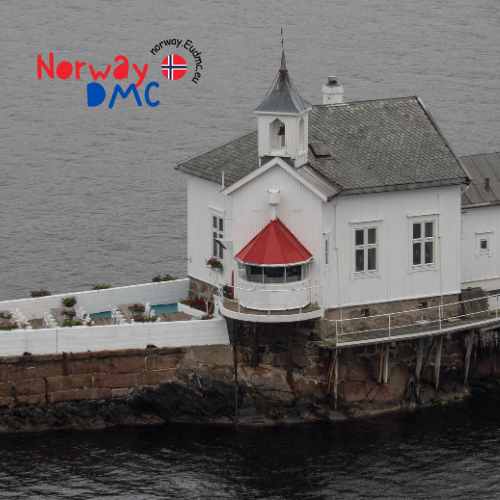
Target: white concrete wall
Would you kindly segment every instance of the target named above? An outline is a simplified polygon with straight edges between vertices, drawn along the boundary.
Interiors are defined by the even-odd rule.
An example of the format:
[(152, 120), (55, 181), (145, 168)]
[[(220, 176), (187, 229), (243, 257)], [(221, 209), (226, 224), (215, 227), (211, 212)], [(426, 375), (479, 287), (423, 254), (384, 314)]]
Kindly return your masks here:
[[(325, 206), (324, 231), (330, 234), (330, 265), (324, 267), (325, 306), (330, 307), (415, 298), (436, 295), (458, 293), (461, 287), (460, 233), (461, 225), (461, 190), (459, 186), (452, 187), (362, 195), (340, 196)], [(437, 218), (437, 233), (439, 237), (437, 247), (437, 263), (433, 268), (415, 271), (411, 265), (410, 218), (416, 216), (428, 216), (434, 214)], [(365, 224), (377, 226), (379, 235), (378, 272), (360, 277), (354, 274), (354, 227)]]
[[(480, 286), (487, 290), (496, 290), (500, 288), (500, 206), (492, 206), (464, 210), (462, 214), (462, 279), (464, 287), (471, 286)], [(487, 238), (489, 243), (489, 252), (481, 252), (478, 240), (482, 238)]]
[(229, 339), (225, 320), (221, 318), (215, 318), (210, 320), (195, 320), (174, 322), (140, 323), (122, 325), (61, 328), (52, 329), (0, 331), (0, 356), (17, 356), (27, 352), (36, 355), (46, 354), (127, 349), (141, 349), (151, 345), (158, 347), (176, 347), (210, 345), (229, 345)]
[(107, 289), (65, 293), (45, 297), (21, 299), (0, 302), (0, 311), (12, 311), (18, 308), (28, 319), (43, 318), (44, 313), (53, 308), (61, 307), (61, 302), (64, 297), (74, 296), (77, 300), (76, 308), (83, 308), (88, 314), (108, 310), (121, 304), (136, 303), (166, 304), (175, 303), (188, 297), (189, 279), (185, 278), (166, 282), (141, 284)]
[[(187, 241), (188, 275), (208, 283), (217, 284), (218, 279), (222, 279), (228, 275), (227, 264), (224, 274), (210, 270), (206, 265), (207, 259), (212, 256), (212, 215), (224, 216), (225, 222), (225, 238), (228, 232), (228, 224), (226, 210), (226, 196), (221, 193), (221, 185), (191, 176), (187, 176), (187, 197), (188, 201), (187, 220)], [(224, 264), (226, 264), (228, 252), (225, 252)]]
[[(277, 215), (299, 240), (313, 255), (315, 259), (311, 264), (308, 278), (313, 286), (317, 285), (321, 278), (322, 210), (322, 201), (312, 192), (279, 166), (275, 166), (263, 174), (230, 195), (232, 200), (231, 221), (231, 233), (234, 256), (271, 220), (272, 211), (269, 202), (268, 188), (276, 187), (280, 189), (280, 203), (277, 208)], [(235, 281), (239, 280), (235, 268)], [(319, 297), (315, 295), (313, 301), (318, 301)]]

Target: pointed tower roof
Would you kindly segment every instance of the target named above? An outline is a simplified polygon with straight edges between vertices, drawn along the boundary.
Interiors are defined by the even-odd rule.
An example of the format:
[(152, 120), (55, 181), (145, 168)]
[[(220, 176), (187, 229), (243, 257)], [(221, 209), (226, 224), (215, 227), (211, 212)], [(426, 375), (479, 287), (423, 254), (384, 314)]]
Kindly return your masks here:
[(288, 265), (304, 263), (312, 259), (312, 255), (286, 226), (278, 219), (278, 218), (271, 221), (252, 239), (243, 248), (235, 257), (239, 261), (243, 263), (263, 266), (264, 265)]
[(282, 51), (280, 68), (271, 88), (262, 102), (255, 110), (255, 112), (270, 113), (290, 113), (297, 114), (305, 111), (311, 109), (311, 104), (302, 98), (298, 92), (292, 84), (286, 64), (286, 59), (284, 49)]

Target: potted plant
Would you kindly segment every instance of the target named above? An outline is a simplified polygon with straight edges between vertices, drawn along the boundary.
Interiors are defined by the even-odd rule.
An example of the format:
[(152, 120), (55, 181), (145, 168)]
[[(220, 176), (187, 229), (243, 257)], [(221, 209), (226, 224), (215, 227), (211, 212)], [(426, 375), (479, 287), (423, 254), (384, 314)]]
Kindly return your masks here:
[(30, 293), (32, 298), (37, 298), (51, 295), (51, 292), (46, 289), (41, 289), (37, 290), (34, 290)]
[(62, 302), (63, 306), (67, 308), (71, 308), (75, 306), (76, 302), (77, 302), (76, 297), (73, 296), (63, 297)]
[(211, 257), (206, 261), (206, 265), (213, 270), (219, 271), (223, 272), (223, 264), (221, 260), (215, 257)]
[(229, 285), (224, 285), (222, 289), (223, 295), (224, 297), (232, 300), (233, 298), (234, 300), (234, 287)]
[(98, 284), (94, 285), (93, 290), (102, 290), (112, 288), (112, 285), (108, 283), (96, 283)]
[(163, 275), (159, 274), (154, 277), (153, 276), (152, 282), (156, 282), (154, 283), (166, 281), (171, 281), (177, 279), (172, 275), (167, 273)]

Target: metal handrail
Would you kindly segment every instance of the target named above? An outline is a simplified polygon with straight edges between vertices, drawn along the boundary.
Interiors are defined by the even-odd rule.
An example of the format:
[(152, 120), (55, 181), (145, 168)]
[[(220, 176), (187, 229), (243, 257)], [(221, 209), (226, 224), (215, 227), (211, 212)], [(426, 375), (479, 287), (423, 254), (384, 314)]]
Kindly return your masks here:
[[(379, 332), (385, 329), (388, 333), (389, 338), (394, 331), (414, 326), (430, 326), (438, 323), (440, 332), (443, 328), (443, 322), (471, 318), (477, 315), (488, 313), (494, 314), (497, 320), (500, 315), (500, 294), (492, 294), (476, 298), (423, 308), (406, 310), (363, 317), (340, 319), (325, 319), (330, 322), (335, 323), (335, 336), (337, 340), (342, 337), (352, 336), (358, 334), (369, 334), (373, 332)], [(399, 315), (413, 313), (417, 313), (430, 310), (438, 310), (438, 315), (437, 319), (426, 319), (424, 324), (421, 320), (401, 325), (394, 325), (393, 318)], [(355, 321), (364, 321), (368, 322), (380, 318), (387, 318), (387, 328), (381, 327), (344, 332), (344, 323)], [(445, 307), (458, 306), (479, 301), (487, 301), (486, 308), (462, 314), (447, 316), (443, 315), (443, 310)], [(496, 307), (490, 309), (490, 299), (496, 299)]]
[[(373, 319), (383, 317), (412, 313), (413, 312), (422, 312), (434, 309), (444, 308), (459, 305), (461, 305), (472, 302), (488, 300), (490, 298), (495, 298), (499, 301), (500, 294), (493, 294), (489, 295), (486, 295), (482, 297), (447, 303), (434, 306), (430, 306), (423, 308), (419, 308), (393, 312), (389, 313), (384, 313), (373, 315), (367, 316), (363, 316), (352, 318), (346, 318), (341, 321), (351, 321)], [(327, 319), (327, 321), (334, 321), (336, 320)]]

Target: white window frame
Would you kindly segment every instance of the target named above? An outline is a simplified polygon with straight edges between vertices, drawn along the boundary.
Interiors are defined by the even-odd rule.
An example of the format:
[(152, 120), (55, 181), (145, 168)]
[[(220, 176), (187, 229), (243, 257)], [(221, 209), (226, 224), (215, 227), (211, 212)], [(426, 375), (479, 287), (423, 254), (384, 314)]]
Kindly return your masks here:
[[(380, 270), (380, 259), (381, 253), (380, 249), (381, 233), (381, 225), (373, 222), (367, 222), (362, 224), (358, 223), (352, 226), (352, 251), (351, 255), (353, 260), (352, 265), (352, 276), (355, 278), (375, 277), (379, 276)], [(364, 256), (364, 270), (360, 271), (356, 270), (356, 255), (358, 250), (363, 250)], [(369, 249), (375, 248), (375, 269), (368, 269), (368, 257)], [(356, 245), (356, 231), (363, 231), (363, 245)], [(368, 239), (369, 229), (375, 229), (375, 243), (369, 243)]]
[[(435, 215), (409, 216), (409, 267), (410, 271), (419, 271), (434, 270), (438, 268), (439, 264), (439, 246), (440, 242), (439, 227), (439, 218), (437, 214)], [(433, 242), (433, 262), (425, 263), (425, 243)], [(413, 255), (413, 248), (415, 243), (419, 243), (421, 247), (420, 253), (421, 261), (419, 264), (414, 264)], [(425, 234), (425, 223), (433, 223), (433, 236), (428, 238)], [(420, 237), (415, 239), (413, 235), (414, 224), (420, 224), (421, 228)]]
[[(210, 256), (218, 259), (223, 261), (224, 255), (224, 250), (220, 244), (215, 243), (215, 240), (220, 240), (224, 239), (224, 237), (226, 226), (225, 222), (224, 213), (215, 209), (211, 209), (209, 212), (210, 217), (209, 221), (210, 227)], [(214, 226), (215, 220), (217, 228)], [(222, 230), (220, 225), (222, 222)]]
[[(493, 254), (492, 244), (493, 238), (493, 231), (485, 231), (481, 232), (475, 232), (475, 246), (476, 250), (475, 252), (477, 256), (484, 256), (491, 257)], [(481, 243), (484, 239), (487, 243), (487, 249), (481, 249)]]

